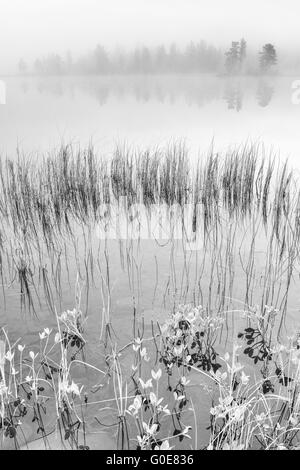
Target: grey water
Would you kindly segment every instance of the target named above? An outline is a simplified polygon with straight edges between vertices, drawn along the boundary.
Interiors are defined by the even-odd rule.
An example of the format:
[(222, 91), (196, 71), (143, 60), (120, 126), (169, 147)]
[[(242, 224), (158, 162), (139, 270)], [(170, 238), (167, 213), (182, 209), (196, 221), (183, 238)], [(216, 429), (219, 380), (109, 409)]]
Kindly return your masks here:
[[(299, 169), (300, 140), (298, 136), (298, 127), (300, 120), (300, 105), (293, 103), (293, 83), (298, 77), (219, 77), (208, 75), (157, 76), (53, 77), (11, 77), (6, 79), (6, 104), (0, 106), (0, 156), (15, 158), (21, 153), (30, 158), (59, 148), (62, 143), (73, 143), (84, 147), (92, 142), (98, 152), (109, 157), (118, 142), (136, 148), (163, 146), (174, 140), (184, 140), (189, 151), (191, 164), (201, 155), (205, 156), (211, 147), (220, 152), (247, 142), (261, 143), (267, 153), (272, 151), (280, 161), (288, 157), (296, 175)], [(136, 308), (139, 319), (144, 318), (146, 331), (151, 332), (151, 321), (165, 321), (174, 302), (193, 302), (206, 304), (210, 286), (208, 276), (204, 274), (199, 282), (200, 265), (205, 255), (204, 251), (185, 253), (180, 244), (158, 243), (154, 239), (133, 243), (110, 241), (108, 246), (111, 287), (111, 319), (116, 341), (121, 345), (131, 340), (133, 332), (132, 311)], [(89, 355), (101, 364), (105, 361), (98, 351), (102, 310), (99, 271), (85, 265), (86, 255), (91, 249), (95, 256), (100, 251), (100, 262), (104, 263), (103, 247), (92, 230), (92, 242), (87, 247), (86, 240), (79, 231), (73, 244), (67, 241), (68, 261), (62, 264), (60, 292), (53, 292), (54, 303), (58, 312), (75, 307), (75, 286), (77, 279), (82, 289), (82, 309), (87, 316), (86, 330)], [(55, 322), (43, 295), (43, 287), (38, 281), (38, 268), (35, 274), (37, 290), (35, 316), (22, 309), (18, 280), (1, 286), (0, 322), (15, 339), (22, 337), (22, 342), (38, 348), (38, 333), (45, 326), (55, 326)], [(224, 309), (238, 311), (244, 303), (246, 283), (241, 256), (246, 261), (251, 239), (243, 238), (243, 233), (234, 253), (235, 274), (225, 265), (225, 273), (233, 278), (226, 288)], [(252, 284), (253, 302), (259, 302), (265, 271), (265, 259), (267, 247), (267, 236), (262, 235), (255, 253), (256, 266)], [(297, 268), (290, 287), (288, 327), (293, 330), (299, 328), (300, 300), (298, 294), (299, 278)], [(218, 296), (218, 282), (224, 275), (221, 257), (216, 260), (214, 275), (213, 292)], [(55, 268), (47, 258), (45, 266), (50, 276)], [(239, 323), (240, 315), (230, 314), (230, 319)], [(211, 273), (211, 262), (207, 261), (206, 272)], [(237, 329), (231, 321), (231, 333)], [(131, 257), (131, 264), (126, 261), (127, 256)], [(249, 227), (243, 227), (246, 234)]]

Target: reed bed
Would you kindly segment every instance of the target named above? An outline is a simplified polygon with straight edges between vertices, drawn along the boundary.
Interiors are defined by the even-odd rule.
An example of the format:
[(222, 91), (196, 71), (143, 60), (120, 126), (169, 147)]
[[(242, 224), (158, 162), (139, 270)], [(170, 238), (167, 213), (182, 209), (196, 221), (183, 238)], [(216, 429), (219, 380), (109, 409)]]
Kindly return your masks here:
[[(0, 434), (4, 443), (20, 448), (32, 438), (22, 426), (30, 415), (45, 448), (51, 447), (50, 436), (56, 433), (56, 445), (77, 449), (89, 448), (87, 431), (98, 423), (101, 433), (109, 428), (115, 430), (113, 438), (119, 448), (157, 449), (166, 450), (173, 447), (220, 449), (233, 448), (260, 449), (299, 448), (299, 337), (286, 340), (285, 321), (289, 308), (289, 294), (299, 270), (300, 196), (297, 181), (287, 163), (276, 163), (273, 155), (266, 156), (262, 147), (247, 145), (220, 155), (211, 151), (207, 157), (192, 163), (184, 145), (178, 142), (163, 149), (135, 150), (118, 146), (110, 158), (97, 155), (92, 147), (84, 150), (65, 145), (58, 152), (32, 159), (21, 157), (0, 160), (0, 272), (4, 302), (7, 292), (16, 285), (19, 289), (21, 310), (37, 314), (45, 304), (55, 320), (55, 332), (47, 328), (40, 332), (40, 349), (24, 355), (24, 346), (17, 340), (12, 344), (5, 328), (0, 339)], [(152, 307), (159, 301), (170, 314), (165, 322), (151, 322), (151, 334), (147, 336), (141, 305), (143, 301), (143, 235), (141, 205), (149, 218), (154, 217), (158, 223), (159, 233), (147, 232), (155, 246), (166, 253), (168, 272), (161, 273), (159, 259), (155, 254)], [(114, 275), (111, 264), (112, 251), (117, 248), (132, 305), (132, 333), (128, 344), (118, 346), (119, 338), (114, 329)], [(88, 361), (86, 354), (85, 324), (89, 311), (89, 296), (92, 289), (100, 293), (100, 329), (97, 345), (101, 350), (102, 363)], [(212, 403), (206, 418), (209, 433), (203, 442), (199, 439), (200, 420), (197, 399), (188, 387), (196, 378), (197, 386), (204, 387)], [(73, 280), (76, 276), (76, 308), (57, 316), (62, 300), (62, 282)], [(126, 230), (111, 247), (109, 234), (117, 213), (127, 220)], [(81, 366), (83, 378), (87, 370), (96, 374), (92, 388), (85, 382), (80, 383), (72, 376), (73, 366)], [(121, 361), (128, 354), (131, 361), (130, 374)], [(48, 405), (53, 412), (54, 422), (47, 423), (46, 415)], [(238, 326), (240, 332), (236, 343), (231, 336)], [(107, 411), (114, 422), (102, 423)], [(95, 236), (99, 227), (107, 235), (103, 238)], [(85, 310), (80, 307), (85, 293)], [(100, 415), (93, 410), (102, 406)], [(147, 277), (148, 292), (152, 280)]]
[[(265, 269), (273, 279), (265, 288), (267, 297), (274, 298), (276, 276), (271, 265), (277, 266), (277, 273), (287, 273), (286, 285), (290, 284), (298, 258), (300, 193), (295, 179), (287, 163), (275, 165), (275, 156), (266, 156), (262, 147), (247, 145), (220, 155), (211, 151), (208, 156), (193, 164), (183, 143), (175, 143), (162, 149), (148, 149), (141, 151), (118, 146), (110, 158), (97, 155), (92, 147), (85, 149), (64, 146), (57, 152), (32, 159), (18, 154), (16, 159), (5, 158), (0, 161), (0, 272), (3, 287), (18, 282), (24, 308), (33, 310), (39, 287), (43, 287), (50, 310), (54, 310), (52, 290), (60, 294), (62, 263), (68, 268), (68, 257), (76, 257), (76, 269), (80, 275), (92, 281), (99, 262), (99, 248), (92, 249), (90, 241), (92, 231), (98, 226), (109, 228), (116, 207), (134, 220), (134, 206), (142, 204), (150, 215), (163, 206), (176, 225), (180, 224), (183, 238), (200, 237), (203, 249), (213, 254), (210, 260), (209, 275), (212, 280), (217, 276), (220, 294), (221, 284), (229, 286), (232, 294), (234, 272), (232, 261), (235, 251), (241, 253), (244, 233), (250, 232), (248, 260), (240, 255), (240, 260), (247, 279), (245, 299), (249, 300), (250, 292), (254, 290), (253, 271), (255, 245), (258, 233), (265, 231), (267, 265)], [(187, 298), (192, 281), (198, 284), (198, 298), (201, 294), (200, 279), (189, 280), (189, 262), (186, 257), (180, 291)], [(127, 253), (124, 259), (122, 240), (120, 246), (123, 268), (133, 240), (126, 241)], [(168, 289), (177, 290), (176, 277), (173, 272)], [(225, 288), (223, 294), (215, 297), (224, 309)], [(83, 245), (78, 246), (78, 233), (82, 235)], [(108, 249), (105, 243), (105, 261), (107, 265)], [(169, 236), (171, 244), (174, 229), (169, 229)], [(185, 223), (190, 226), (190, 233), (186, 235)], [(202, 272), (207, 261), (202, 260)], [(109, 266), (103, 268), (108, 276)], [(185, 210), (189, 206), (187, 221)], [(223, 252), (225, 242), (228, 248)], [(74, 251), (70, 255), (70, 245)], [(210, 287), (210, 297), (214, 295)]]
[(102, 204), (113, 204), (126, 197), (128, 206), (141, 203), (148, 207), (154, 204), (177, 204), (181, 207), (189, 203), (202, 205), (202, 223), (207, 228), (218, 220), (224, 211), (241, 221), (254, 212), (262, 216), (265, 223), (271, 219), (278, 238), (281, 218), (289, 218), (291, 202), (297, 195), (292, 173), (285, 164), (275, 172), (274, 157), (266, 158), (258, 147), (247, 146), (241, 149), (233, 150), (224, 157), (212, 152), (207, 158), (200, 158), (198, 166), (193, 165), (183, 144), (174, 144), (164, 149), (137, 151), (117, 147), (110, 160), (96, 155), (92, 148), (85, 150), (77, 150), (69, 146), (61, 148), (59, 152), (45, 157), (41, 155), (35, 160), (19, 157), (13, 160), (5, 159), (0, 166), (0, 210), (2, 223), (8, 223), (15, 233), (22, 233), (35, 238), (39, 229), (49, 244), (56, 234), (69, 230), (72, 220), (85, 224), (99, 221)]

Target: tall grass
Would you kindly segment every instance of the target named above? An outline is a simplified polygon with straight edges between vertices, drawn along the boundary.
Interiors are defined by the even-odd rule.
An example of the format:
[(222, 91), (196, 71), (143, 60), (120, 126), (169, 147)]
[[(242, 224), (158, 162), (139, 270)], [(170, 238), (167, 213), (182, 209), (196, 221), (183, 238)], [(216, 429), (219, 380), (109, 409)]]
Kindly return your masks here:
[[(151, 215), (154, 205), (166, 206), (170, 219), (179, 218), (185, 232), (184, 208), (187, 203), (194, 208), (189, 215), (194, 236), (200, 235), (206, 255), (196, 269), (193, 297), (202, 295), (204, 275), (209, 280), (208, 310), (214, 298), (224, 310), (228, 287), (232, 295), (236, 264), (235, 254), (239, 250), (241, 263), (246, 275), (245, 301), (250, 303), (255, 287), (255, 274), (254, 263), (256, 240), (265, 229), (266, 255), (264, 297), (273, 299), (283, 286), (280, 280), (285, 276), (286, 291), (278, 302), (287, 303), (288, 290), (298, 258), (300, 193), (295, 179), (287, 164), (275, 164), (275, 156), (266, 156), (262, 147), (247, 145), (220, 155), (211, 150), (208, 156), (192, 162), (184, 145), (177, 142), (164, 148), (137, 150), (118, 146), (110, 158), (97, 155), (91, 146), (87, 150), (64, 145), (58, 152), (29, 159), (19, 154), (16, 159), (2, 159), (0, 163), (0, 272), (3, 286), (18, 282), (23, 307), (34, 310), (41, 286), (50, 310), (54, 311), (54, 291), (60, 296), (61, 288), (62, 262), (68, 268), (68, 257), (75, 256), (77, 270), (81, 278), (85, 278), (88, 292), (90, 283), (94, 281), (95, 267), (99, 266), (99, 254), (91, 247), (90, 232), (99, 224), (109, 227), (115, 207), (122, 209), (127, 217), (134, 204), (144, 204)], [(170, 260), (170, 275), (166, 291), (180, 292), (184, 300), (188, 298), (191, 287), (191, 258), (185, 254), (184, 270), (179, 284), (172, 250)], [(104, 297), (110, 296), (108, 249), (105, 244), (105, 268), (100, 267)], [(122, 263), (128, 261), (128, 271), (132, 277), (135, 269), (129, 241)], [(244, 234), (250, 230), (250, 251), (245, 255), (241, 255)], [(79, 246), (78, 233), (82, 233), (83, 245)], [(135, 302), (138, 295), (130, 288)], [(52, 267), (47, 269), (47, 261)]]

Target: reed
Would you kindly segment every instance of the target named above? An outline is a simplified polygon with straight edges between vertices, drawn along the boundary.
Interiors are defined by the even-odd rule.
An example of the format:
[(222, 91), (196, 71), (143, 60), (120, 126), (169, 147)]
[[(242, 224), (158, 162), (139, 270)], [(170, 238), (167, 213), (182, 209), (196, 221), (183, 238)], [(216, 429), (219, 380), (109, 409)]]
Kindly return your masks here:
[[(113, 217), (114, 208), (121, 209), (128, 218), (134, 204), (144, 204), (149, 214), (153, 213), (153, 205), (166, 206), (169, 215), (180, 219), (182, 226), (184, 264), (180, 283), (174, 260), (176, 244), (170, 231), (170, 274), (165, 289), (165, 298), (171, 293), (174, 305), (187, 300), (193, 283), (194, 299), (203, 297), (203, 286), (207, 284), (207, 310), (211, 311), (213, 301), (222, 310), (227, 309), (226, 296), (232, 297), (238, 264), (237, 252), (241, 267), (245, 274), (245, 304), (250, 304), (257, 286), (255, 279), (255, 245), (264, 228), (266, 244), (264, 285), (262, 289), (261, 302), (271, 301), (285, 313), (287, 309), (288, 292), (299, 257), (298, 244), (300, 234), (299, 213), (300, 192), (297, 188), (297, 182), (287, 164), (279, 164), (276, 173), (274, 155), (266, 156), (263, 147), (249, 145), (228, 151), (224, 156), (210, 151), (206, 158), (201, 158), (193, 164), (183, 143), (179, 142), (160, 148), (141, 150), (118, 146), (110, 159), (96, 154), (92, 146), (86, 149), (64, 146), (56, 153), (29, 159), (18, 155), (16, 159), (2, 159), (0, 165), (0, 269), (3, 286), (18, 283), (23, 307), (32, 311), (37, 310), (36, 303), (41, 287), (49, 309), (54, 313), (56, 296), (61, 297), (61, 274), (69, 271), (69, 260), (74, 256), (79, 277), (86, 281), (87, 303), (90, 284), (95, 284), (94, 269), (99, 268), (105, 316), (106, 334), (110, 334), (111, 289), (109, 275), (109, 249), (105, 244), (103, 268), (99, 246), (93, 248), (90, 233), (98, 224), (109, 227)], [(191, 258), (185, 253), (186, 231), (183, 213), (186, 204), (194, 207), (190, 214), (193, 237), (200, 236), (203, 250), (207, 252), (194, 278), (191, 273)], [(141, 291), (133, 286), (134, 277), (139, 284), (140, 274), (136, 270), (133, 252), (128, 243), (126, 255), (120, 262), (129, 274), (134, 311)], [(241, 247), (247, 243), (251, 248), (245, 256), (241, 254)], [(79, 245), (78, 233), (82, 234), (83, 246)], [(252, 240), (245, 234), (250, 229)]]

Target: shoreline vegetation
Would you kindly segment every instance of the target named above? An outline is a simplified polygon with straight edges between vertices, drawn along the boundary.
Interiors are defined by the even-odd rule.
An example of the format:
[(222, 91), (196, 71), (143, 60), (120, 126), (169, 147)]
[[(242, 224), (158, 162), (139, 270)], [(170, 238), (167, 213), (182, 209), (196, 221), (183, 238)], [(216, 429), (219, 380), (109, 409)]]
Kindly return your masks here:
[[(175, 228), (181, 230), (181, 242), (188, 244), (199, 239), (211, 257), (203, 260), (194, 280), (193, 301), (204, 301), (199, 279), (200, 274), (218, 279), (215, 289), (220, 306), (225, 307), (225, 295), (233, 296), (234, 267), (230, 265), (239, 263), (246, 278), (245, 302), (249, 302), (258, 286), (255, 282), (255, 250), (263, 240), (265, 253), (265, 278), (262, 290), (260, 282), (261, 303), (279, 305), (284, 319), (287, 307), (289, 289), (299, 256), (298, 250), (300, 231), (299, 216), (300, 194), (296, 179), (286, 163), (275, 163), (274, 155), (266, 156), (262, 147), (248, 145), (230, 151), (224, 156), (212, 152), (192, 164), (183, 143), (174, 143), (165, 148), (140, 151), (118, 146), (110, 159), (96, 155), (92, 147), (85, 150), (64, 145), (58, 152), (34, 159), (19, 155), (16, 159), (1, 159), (0, 164), (0, 274), (5, 305), (5, 286), (19, 285), (22, 307), (35, 311), (35, 298), (41, 285), (50, 310), (54, 311), (54, 291), (60, 296), (62, 264), (68, 269), (68, 257), (77, 259), (75, 269), (85, 277), (93, 279), (102, 254), (106, 260), (111, 226), (119, 212), (125, 214), (125, 223), (129, 232), (123, 236), (117, 236), (123, 267), (129, 245), (142, 238), (140, 209), (135, 205), (142, 205), (148, 219), (156, 218), (157, 225), (161, 228), (160, 215), (162, 208), (166, 217), (165, 227), (167, 235), (174, 244)], [(160, 236), (153, 233), (149, 235), (155, 244)], [(192, 282), (186, 273), (187, 290)], [(217, 269), (216, 262), (225, 268)], [(76, 241), (79, 233), (81, 245)], [(226, 290), (220, 288), (225, 281)], [(209, 294), (214, 290), (210, 283)]]
[[(270, 43), (263, 44), (258, 51), (249, 49), (246, 40), (242, 39), (233, 41), (228, 49), (221, 47), (216, 47), (204, 41), (195, 42), (191, 41), (184, 47), (180, 47), (174, 42), (169, 45), (162, 44), (156, 47), (149, 47), (142, 45), (131, 50), (125, 50), (119, 47), (113, 51), (105, 49), (103, 45), (99, 44), (92, 50), (74, 59), (70, 50), (63, 56), (54, 53), (44, 57), (38, 58), (30, 65), (24, 59), (20, 59), (18, 66), (18, 71), (21, 75), (32, 74), (40, 76), (57, 75), (76, 75), (145, 74), (210, 73), (220, 74), (225, 73), (229, 76), (243, 74), (277, 74), (277, 51), (274, 45)], [(283, 70), (294, 70), (298, 68), (298, 58), (288, 56), (282, 51), (281, 65)]]
[[(263, 146), (244, 145), (221, 155), (211, 150), (197, 161), (191, 160), (183, 143), (177, 142), (166, 147), (138, 150), (119, 145), (109, 158), (96, 154), (92, 146), (83, 150), (71, 145), (61, 146), (60, 151), (29, 158), (19, 152), (15, 159), (5, 158), (0, 159), (0, 272), (4, 307), (8, 288), (15, 288), (19, 293), (21, 311), (38, 316), (40, 300), (45, 302), (54, 322), (42, 330), (34, 346), (25, 345), (22, 338), (12, 337), (5, 326), (0, 334), (0, 447), (19, 449), (34, 441), (43, 448), (59, 446), (74, 449), (93, 448), (115, 444), (116, 449), (164, 450), (173, 449), (239, 450), (244, 449), (282, 450), (299, 448), (300, 414), (300, 344), (298, 331), (288, 334), (289, 294), (298, 273), (300, 228), (300, 192), (297, 179), (286, 162), (281, 162), (272, 154), (266, 155)], [(150, 221), (163, 206), (167, 219), (163, 227), (168, 235), (169, 272), (164, 297), (167, 316), (156, 321), (138, 309), (139, 281), (136, 252), (141, 249), (141, 204)], [(113, 278), (110, 266), (110, 237), (97, 237), (94, 233), (108, 233), (117, 212), (127, 216), (127, 233), (136, 235), (115, 240), (124, 274), (128, 276), (132, 303), (132, 317), (125, 320), (132, 324), (130, 340), (122, 343), (114, 331)], [(98, 289), (102, 298), (99, 322), (98, 355), (89, 353), (88, 323), (90, 315), (82, 308), (83, 298), (93, 286)], [(73, 310), (60, 310), (56, 299), (62, 296), (62, 276), (69, 273), (72, 258), (72, 271), (77, 272), (75, 288), (75, 306)], [(181, 247), (183, 259), (181, 276), (175, 265), (177, 244)], [(174, 236), (174, 220), (182, 227), (179, 242)], [(160, 281), (157, 267), (154, 297)], [(201, 246), (193, 245), (198, 233)], [(203, 414), (199, 401), (207, 403)], [(237, 301), (237, 282), (242, 296)], [(152, 243), (159, 245), (159, 238), (153, 237)], [(185, 206), (191, 207), (186, 219)], [(261, 273), (257, 267), (257, 255), (261, 266)]]

